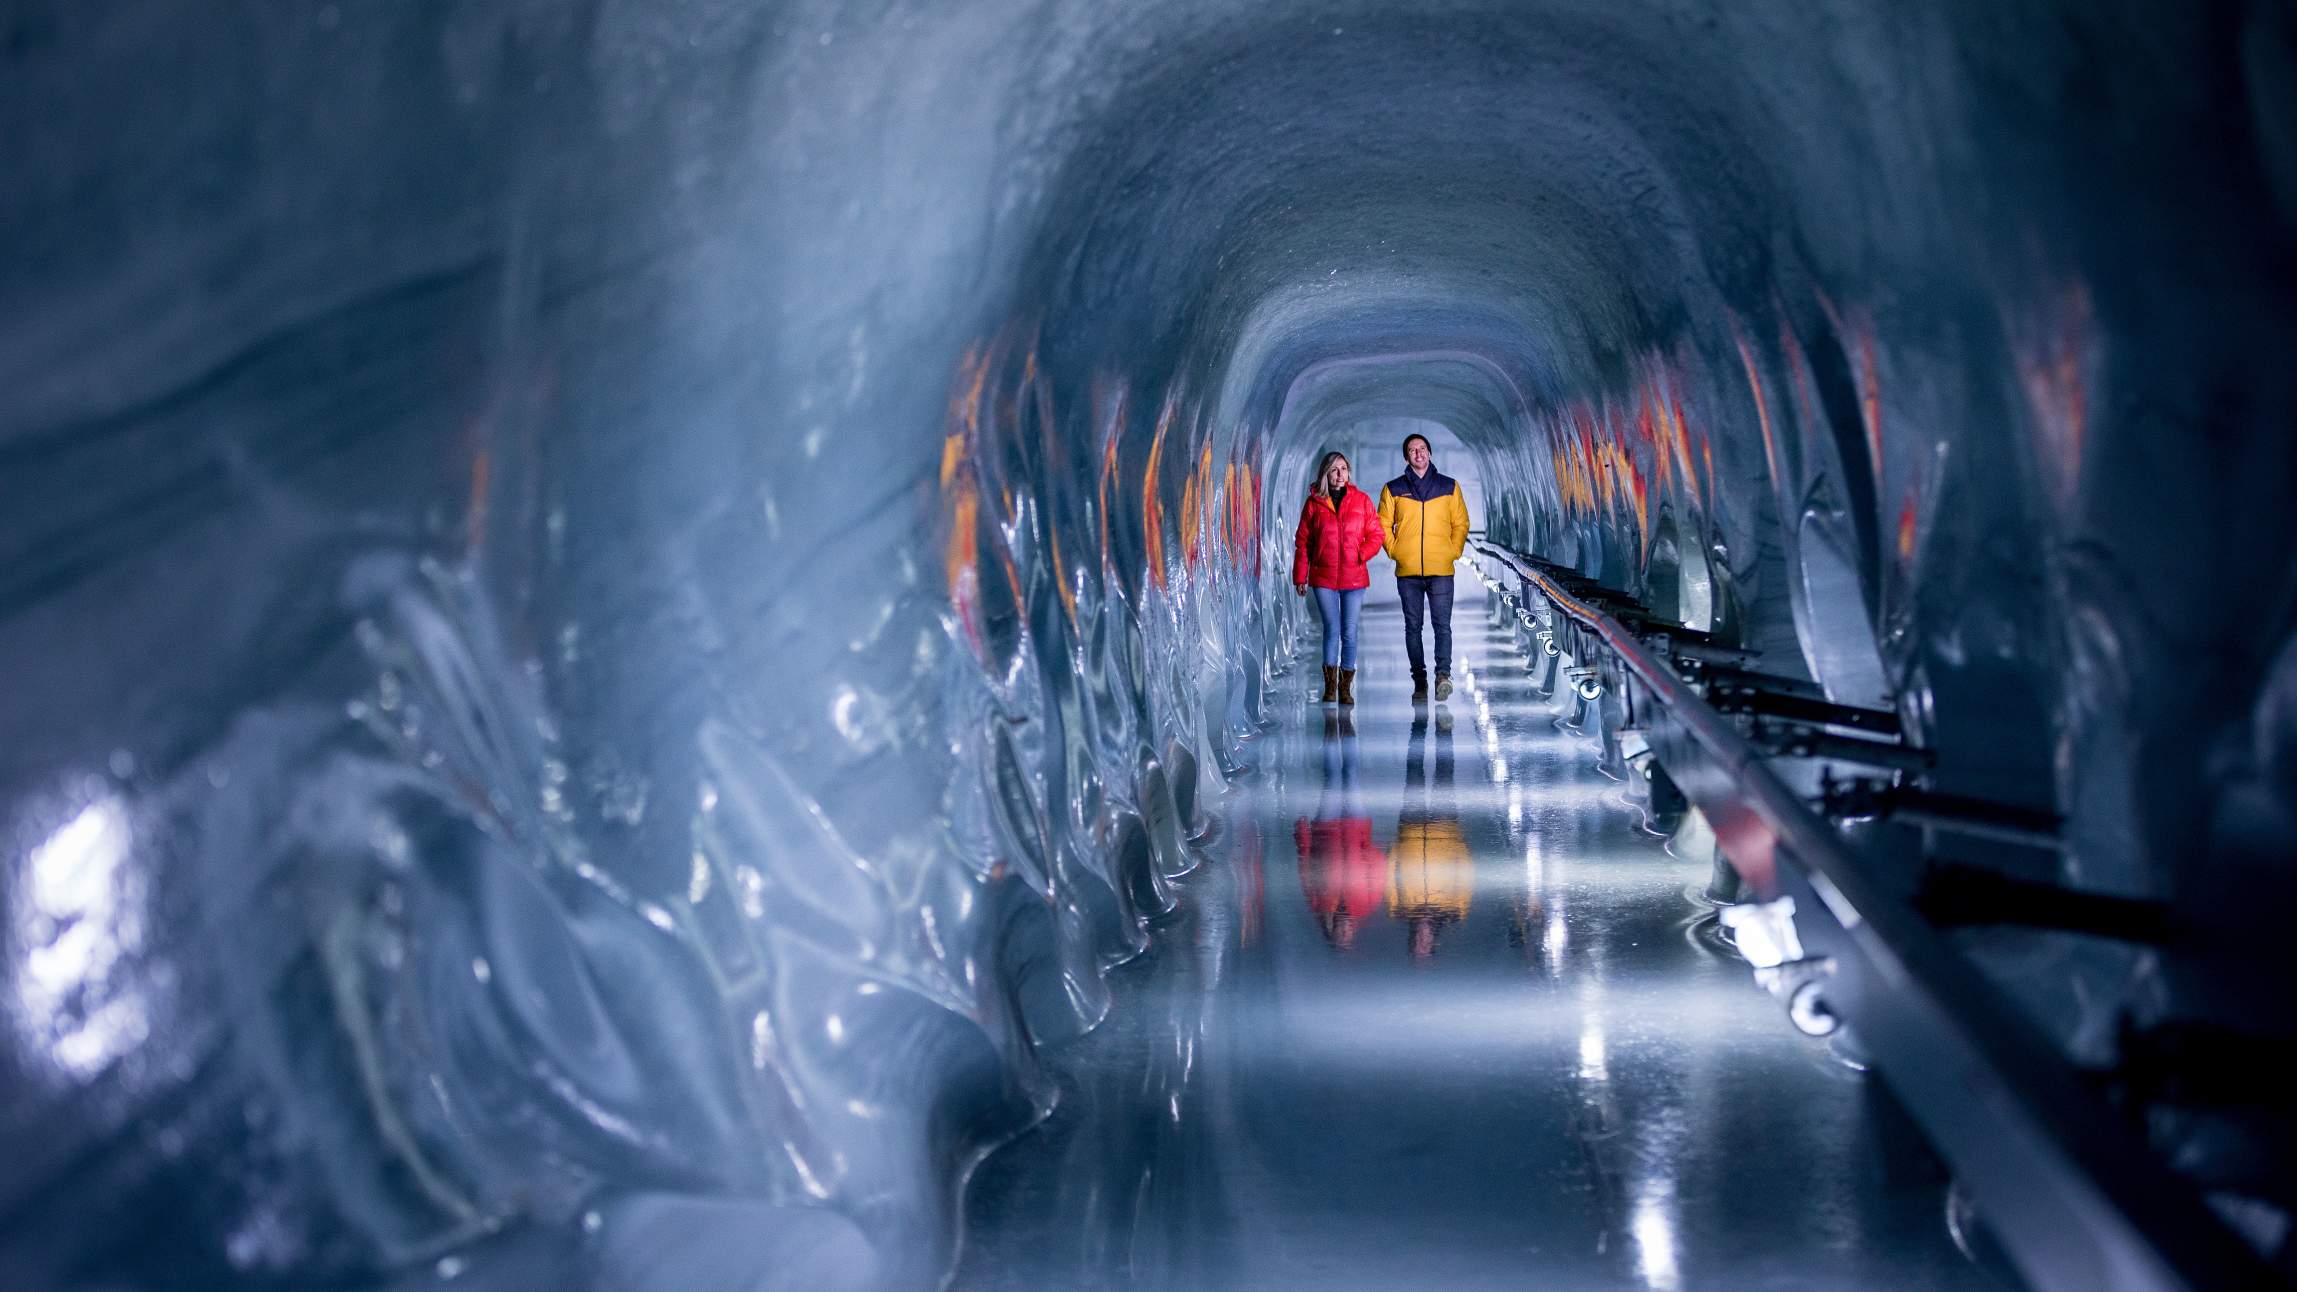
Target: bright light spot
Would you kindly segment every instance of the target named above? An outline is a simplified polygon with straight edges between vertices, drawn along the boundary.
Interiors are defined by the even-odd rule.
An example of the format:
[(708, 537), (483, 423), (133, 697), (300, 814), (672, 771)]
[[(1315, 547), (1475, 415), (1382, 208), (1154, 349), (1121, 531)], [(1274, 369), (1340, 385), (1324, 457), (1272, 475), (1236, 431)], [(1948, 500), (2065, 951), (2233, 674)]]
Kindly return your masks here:
[(35, 906), (40, 913), (61, 923), (109, 909), (112, 897), (111, 886), (131, 838), (124, 810), (117, 799), (107, 797), (86, 808), (32, 853), (30, 875)]
[(133, 835), (125, 807), (118, 798), (107, 796), (88, 806), (30, 854), (28, 869), (29, 908), (21, 913), (23, 942), (28, 946), (17, 983), (18, 1002), (33, 1030), (34, 1043), (52, 1043), (54, 1058), (73, 1076), (91, 1076), (143, 1040), (150, 1026), (143, 1002), (135, 995), (108, 988), (112, 971), (141, 945), (143, 928), (139, 889), (127, 864)]
[[(785, 1142), (781, 1147), (799, 1177), (801, 1185), (808, 1194), (824, 1200), (830, 1196), (830, 1190), (796, 1144)], [(833, 1163), (838, 1161), (833, 1153)]]
[(1742, 903), (1722, 908), (1718, 918), (1733, 932), (1733, 941), (1740, 954), (1756, 969), (1768, 969), (1805, 958), (1794, 922), (1795, 905), (1792, 896), (1785, 896), (1768, 903)]
[(483, 986), (491, 982), (492, 972), (490, 963), (483, 957), (474, 957), (471, 963), (471, 968), (474, 979)]
[(834, 1043), (843, 1043), (846, 1033), (846, 1028), (841, 1016), (834, 1013), (826, 1017), (824, 1026), (829, 1039)]
[(1599, 1018), (1591, 1012), (1584, 1023), (1579, 1042), (1579, 1077), (1584, 1080), (1603, 1081), (1608, 1079), (1606, 1038)]
[(133, 995), (114, 997), (88, 1013), (75, 1030), (57, 1040), (54, 1052), (56, 1059), (69, 1071), (80, 1076), (93, 1075), (143, 1041), (149, 1035), (149, 1020), (142, 1001)]
[(1661, 1183), (1647, 1188), (1637, 1202), (1630, 1225), (1637, 1246), (1639, 1272), (1646, 1286), (1654, 1292), (1679, 1292), (1681, 1280), (1677, 1259), (1671, 1189)]
[(771, 1017), (767, 1011), (761, 1010), (754, 1015), (752, 1022), (752, 1067), (761, 1070), (765, 1069), (772, 1055), (775, 1041)]
[(706, 899), (712, 884), (712, 872), (707, 856), (697, 849), (692, 855), (690, 881), (687, 895), (689, 903), (697, 905)]

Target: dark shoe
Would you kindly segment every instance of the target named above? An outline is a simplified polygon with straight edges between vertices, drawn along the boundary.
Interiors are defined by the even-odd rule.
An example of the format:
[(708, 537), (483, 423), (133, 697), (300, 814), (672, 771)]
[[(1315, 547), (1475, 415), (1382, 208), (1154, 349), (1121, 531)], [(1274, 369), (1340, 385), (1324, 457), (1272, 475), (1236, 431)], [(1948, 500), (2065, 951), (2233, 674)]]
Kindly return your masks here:
[(1414, 686), (1411, 696), (1413, 702), (1425, 702), (1429, 696), (1427, 679), (1424, 673), (1414, 673)]
[(1340, 671), (1337, 666), (1323, 666), (1323, 687), (1319, 702), (1329, 703), (1338, 699), (1338, 675)]
[(1338, 703), (1344, 706), (1352, 706), (1355, 702), (1352, 690), (1353, 681), (1356, 673), (1355, 669), (1343, 668), (1338, 671), (1339, 675), (1338, 690)]
[(1437, 672), (1435, 681), (1434, 699), (1439, 702), (1447, 700), (1452, 692), (1452, 683), (1448, 672)]

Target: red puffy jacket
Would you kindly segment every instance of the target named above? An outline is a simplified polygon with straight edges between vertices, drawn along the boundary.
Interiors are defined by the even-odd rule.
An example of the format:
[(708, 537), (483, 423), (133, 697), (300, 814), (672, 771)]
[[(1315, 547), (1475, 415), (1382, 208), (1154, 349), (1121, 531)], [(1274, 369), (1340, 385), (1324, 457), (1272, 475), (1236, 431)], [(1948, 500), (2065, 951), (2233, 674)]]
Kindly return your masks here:
[(1306, 501), (1297, 527), (1293, 579), (1295, 584), (1345, 591), (1369, 587), (1368, 562), (1382, 551), (1386, 533), (1371, 497), (1351, 484), (1336, 509), (1327, 492), (1320, 489)]
[(1366, 919), (1379, 913), (1386, 903), (1390, 881), (1388, 860), (1375, 843), (1369, 818), (1298, 819), (1295, 826), (1295, 840), (1301, 860), (1301, 882), (1310, 911), (1319, 916), (1342, 914)]

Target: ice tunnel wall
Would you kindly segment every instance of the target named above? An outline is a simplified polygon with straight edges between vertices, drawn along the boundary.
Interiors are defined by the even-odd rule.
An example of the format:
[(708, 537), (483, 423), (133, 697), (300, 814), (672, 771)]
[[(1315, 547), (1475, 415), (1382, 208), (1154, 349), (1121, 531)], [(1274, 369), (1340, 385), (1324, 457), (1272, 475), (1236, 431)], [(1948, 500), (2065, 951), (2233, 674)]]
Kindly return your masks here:
[(1098, 1018), (1103, 966), (1143, 945), (1302, 625), (1286, 589), (1290, 522), (1318, 448), (1353, 442), (1375, 490), (1395, 418), (1445, 427), (1492, 534), (1648, 596), (1697, 558), (1715, 625), (1851, 700), (1898, 705), (1960, 788), (2068, 811), (2078, 880), (2216, 913), (2286, 888), (2292, 788), (2290, 226), (2297, 189), (2290, 18), (2280, 5), (1340, 4), (776, 4), (667, 0), (95, 6), (20, 0), (0, 14), (0, 662), (8, 1038), (0, 1048), (0, 1257), (32, 1285), (371, 1282), (434, 1276), (622, 1287), (777, 1277), (918, 1284), (947, 1259), (964, 1166), (1044, 1104), (1032, 1050)]

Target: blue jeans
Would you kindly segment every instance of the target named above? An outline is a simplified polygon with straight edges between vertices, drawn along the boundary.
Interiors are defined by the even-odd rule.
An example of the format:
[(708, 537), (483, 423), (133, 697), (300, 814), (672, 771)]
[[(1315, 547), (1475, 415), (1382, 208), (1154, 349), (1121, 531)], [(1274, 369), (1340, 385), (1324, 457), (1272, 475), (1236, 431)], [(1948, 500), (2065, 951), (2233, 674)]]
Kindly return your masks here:
[(1323, 625), (1323, 665), (1354, 669), (1357, 663), (1357, 646), (1361, 607), (1366, 589), (1342, 590), (1318, 587), (1312, 589)]
[(1401, 598), (1410, 671), (1416, 680), (1426, 676), (1422, 637), (1423, 623), (1432, 620), (1437, 672), (1447, 674), (1451, 671), (1452, 649), (1450, 620), (1454, 597), (1454, 577), (1450, 575), (1435, 576), (1399, 576), (1396, 580)]

